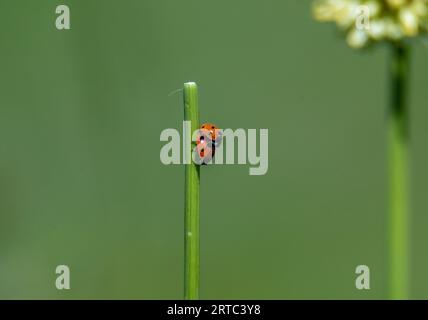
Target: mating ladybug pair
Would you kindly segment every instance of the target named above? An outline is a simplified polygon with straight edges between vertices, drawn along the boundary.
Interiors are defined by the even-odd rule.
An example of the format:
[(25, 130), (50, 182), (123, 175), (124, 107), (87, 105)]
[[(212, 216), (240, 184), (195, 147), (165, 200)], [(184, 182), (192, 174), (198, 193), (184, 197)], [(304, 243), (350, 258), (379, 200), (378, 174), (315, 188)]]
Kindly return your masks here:
[(222, 138), (222, 133), (221, 129), (218, 129), (214, 124), (208, 123), (204, 123), (206, 124), (202, 124), (198, 132), (196, 143), (196, 154), (197, 158), (199, 158), (196, 162), (203, 165), (207, 164), (211, 161), (215, 154), (215, 148), (221, 144)]

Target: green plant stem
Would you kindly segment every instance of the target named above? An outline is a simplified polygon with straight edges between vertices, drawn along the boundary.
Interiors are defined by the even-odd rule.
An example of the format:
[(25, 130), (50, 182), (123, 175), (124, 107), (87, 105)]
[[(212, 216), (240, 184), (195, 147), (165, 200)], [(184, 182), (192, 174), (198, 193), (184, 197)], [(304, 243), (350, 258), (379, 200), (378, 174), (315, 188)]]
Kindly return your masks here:
[[(192, 142), (192, 147), (186, 151), (186, 157), (190, 160), (190, 164), (185, 164), (185, 257), (184, 296), (186, 300), (194, 300), (199, 298), (199, 197), (200, 175), (200, 166), (194, 163), (192, 159), (191, 153), (195, 143)], [(191, 82), (184, 84), (184, 121), (191, 121), (191, 133), (187, 132), (187, 141), (191, 141), (191, 136), (194, 131), (198, 129), (199, 125), (198, 94), (197, 84)]]
[(409, 56), (408, 49), (403, 43), (397, 43), (392, 46), (392, 55), (390, 65), (391, 87), (390, 85), (391, 95), (388, 124), (389, 156), (389, 273), (389, 293), (391, 299), (407, 299), (409, 287), (409, 229), (408, 177), (408, 157), (409, 141), (407, 95), (407, 90), (409, 70)]

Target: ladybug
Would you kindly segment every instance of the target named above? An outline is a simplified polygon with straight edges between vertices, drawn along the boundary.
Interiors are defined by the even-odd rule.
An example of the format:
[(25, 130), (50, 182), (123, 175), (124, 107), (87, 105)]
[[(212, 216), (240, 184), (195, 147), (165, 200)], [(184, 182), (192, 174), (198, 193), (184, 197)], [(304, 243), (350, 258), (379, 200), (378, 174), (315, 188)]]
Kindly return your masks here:
[(222, 131), (213, 124), (211, 123), (205, 123), (200, 126), (197, 137), (196, 144), (196, 152), (199, 158), (198, 161), (201, 164), (207, 164), (211, 161), (215, 154), (215, 148), (221, 144), (222, 136)]

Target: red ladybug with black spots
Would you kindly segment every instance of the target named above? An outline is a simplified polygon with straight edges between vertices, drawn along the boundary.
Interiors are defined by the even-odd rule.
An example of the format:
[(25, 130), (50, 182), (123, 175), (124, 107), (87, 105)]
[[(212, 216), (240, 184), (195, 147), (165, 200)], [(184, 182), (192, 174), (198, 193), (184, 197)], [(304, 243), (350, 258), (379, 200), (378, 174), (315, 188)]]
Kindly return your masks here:
[(207, 164), (211, 161), (215, 154), (215, 148), (221, 144), (222, 136), (222, 130), (218, 128), (214, 124), (210, 123), (203, 123), (200, 127), (197, 137), (196, 144), (197, 144), (196, 148), (197, 154), (199, 158), (199, 163), (203, 165)]

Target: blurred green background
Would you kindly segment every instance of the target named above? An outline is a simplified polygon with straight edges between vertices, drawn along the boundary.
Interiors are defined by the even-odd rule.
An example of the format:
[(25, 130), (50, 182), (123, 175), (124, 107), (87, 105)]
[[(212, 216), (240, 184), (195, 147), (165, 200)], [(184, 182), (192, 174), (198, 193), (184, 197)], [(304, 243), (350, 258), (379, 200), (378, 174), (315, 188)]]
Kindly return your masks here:
[[(225, 128), (269, 128), (269, 170), (266, 176), (249, 176), (246, 165), (212, 166), (202, 169), (201, 212), (201, 299), (362, 299), (387, 298), (386, 213), (386, 159), (387, 51), (384, 47), (359, 53), (348, 48), (333, 25), (318, 24), (311, 18), (310, 1), (188, 0), (51, 0), (0, 0), (0, 298), (81, 299), (92, 298), (181, 299), (183, 290), (183, 166), (163, 166), (160, 161), (160, 132), (167, 127), (181, 129), (183, 114), (181, 94), (168, 95), (190, 79), (199, 83), (201, 119)], [(428, 152), (426, 146), (428, 46), (418, 42), (413, 51), (411, 102), (412, 124), (412, 298), (428, 298), (427, 211)], [(55, 288), (55, 266), (66, 263), (71, 268), (71, 291), (60, 291)], [(55, 30), (55, 7), (66, 3), (71, 9), (71, 31)], [(355, 290), (355, 266), (367, 264), (371, 271), (371, 290)]]

